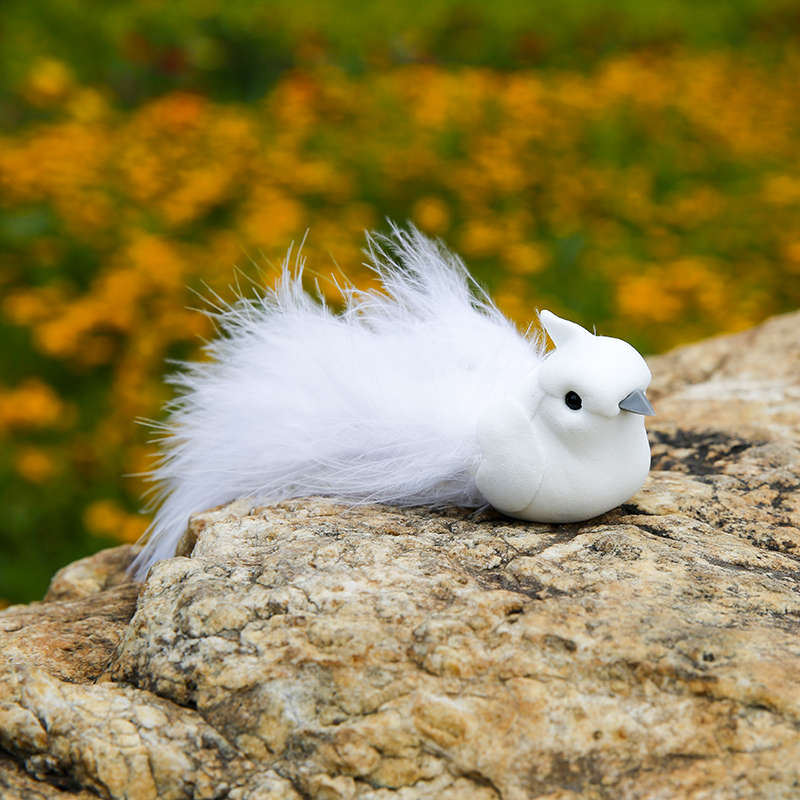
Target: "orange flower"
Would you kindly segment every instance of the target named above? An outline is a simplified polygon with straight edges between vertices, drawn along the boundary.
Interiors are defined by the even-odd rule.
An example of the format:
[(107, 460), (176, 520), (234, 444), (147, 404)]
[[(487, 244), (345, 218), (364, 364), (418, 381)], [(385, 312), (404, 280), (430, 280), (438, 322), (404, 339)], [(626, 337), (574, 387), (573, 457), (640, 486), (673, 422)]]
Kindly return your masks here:
[(58, 427), (69, 421), (68, 407), (52, 388), (39, 379), (31, 378), (15, 388), (11, 389), (0, 386), (0, 429), (36, 429)]

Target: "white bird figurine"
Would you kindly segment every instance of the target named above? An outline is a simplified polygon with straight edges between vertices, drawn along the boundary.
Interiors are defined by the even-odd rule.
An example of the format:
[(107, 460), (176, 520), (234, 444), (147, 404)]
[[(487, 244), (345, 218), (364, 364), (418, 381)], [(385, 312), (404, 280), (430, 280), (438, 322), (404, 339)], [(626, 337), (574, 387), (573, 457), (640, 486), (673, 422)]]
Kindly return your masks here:
[(643, 416), (654, 412), (645, 395), (651, 374), (641, 354), (622, 340), (595, 335), (544, 310), (538, 318), (557, 347), (548, 353), (541, 334), (522, 336), (473, 281), (458, 258), (413, 228), (406, 232), (394, 228), (391, 237), (368, 237), (369, 253), (385, 292), (361, 292), (348, 287), (344, 312), (337, 314), (302, 288), (302, 261), (292, 273), (288, 256), (276, 288), (255, 299), (241, 301), (214, 314), (222, 334), (206, 347), (211, 360), (188, 364), (171, 380), (181, 392), (170, 406), (159, 462), (152, 474), (161, 502), (135, 567), (140, 576), (155, 560), (172, 555), (192, 513), (244, 497), (263, 504), (308, 495), (337, 496), (354, 503), (480, 507), (489, 504), (512, 517), (539, 522), (576, 522), (604, 513), (632, 497), (644, 483), (651, 462)]

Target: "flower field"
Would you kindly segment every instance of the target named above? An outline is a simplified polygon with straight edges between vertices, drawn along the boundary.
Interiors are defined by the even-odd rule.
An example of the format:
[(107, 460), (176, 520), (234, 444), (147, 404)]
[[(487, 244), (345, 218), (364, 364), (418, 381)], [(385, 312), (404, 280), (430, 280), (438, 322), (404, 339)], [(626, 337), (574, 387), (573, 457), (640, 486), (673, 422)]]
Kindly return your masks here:
[(800, 304), (800, 50), (760, 59), (730, 49), (701, 51), (678, 48), (613, 54), (586, 69), (502, 70), (481, 66), (400, 65), (353, 74), (327, 64), (288, 69), (259, 100), (247, 104), (173, 88), (125, 109), (98, 86), (84, 85), (63, 61), (42, 58), (25, 77), (19, 93), (32, 116), (0, 136), (0, 495), (3, 505), (0, 598), (29, 599), (58, 565), (111, 541), (135, 541), (148, 522), (138, 511), (153, 450), (150, 431), (136, 419), (157, 419), (170, 394), (163, 381), (167, 360), (195, 357), (214, 327), (201, 310), (271, 282), (290, 245), (301, 246), (309, 277), (335, 302), (334, 275), (366, 288), (372, 280), (362, 253), (365, 229), (387, 230), (386, 219), (412, 223), (456, 249), (507, 314), (525, 328), (538, 308), (550, 308), (602, 333), (627, 338), (645, 352), (656, 352), (710, 335), (738, 330)]

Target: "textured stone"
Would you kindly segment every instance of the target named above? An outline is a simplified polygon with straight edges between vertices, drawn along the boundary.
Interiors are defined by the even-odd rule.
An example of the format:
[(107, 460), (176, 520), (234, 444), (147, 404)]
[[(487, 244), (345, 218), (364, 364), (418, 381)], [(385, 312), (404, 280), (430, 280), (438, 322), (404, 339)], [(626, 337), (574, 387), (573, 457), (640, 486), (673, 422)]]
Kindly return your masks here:
[[(89, 686), (65, 683), (40, 670), (22, 665), (0, 666), (0, 746), (19, 758), (33, 777), (63, 776), (103, 797), (154, 800), (161, 798), (191, 798), (209, 800), (230, 796), (232, 779), (254, 769), (234, 748), (196, 713), (139, 690), (107, 683)], [(286, 798), (296, 797), (285, 781)], [(274, 792), (264, 796), (278, 799)]]
[(649, 395), (657, 406), (658, 415), (656, 429), (662, 426), (660, 420), (671, 421), (686, 430), (711, 430), (723, 432), (726, 439), (735, 434), (752, 443), (761, 439), (800, 444), (800, 311), (773, 318), (757, 327), (732, 336), (718, 337), (679, 349), (649, 360), (654, 379)]
[[(190, 704), (253, 759), (273, 765), (312, 796), (375, 797), (378, 788), (416, 787), (446, 776), (463, 780), (462, 796), (530, 797), (557, 789), (608, 792), (635, 772), (659, 771), (662, 780), (688, 781), (700, 759), (729, 774), (750, 775), (757, 762), (769, 779), (789, 787), (800, 778), (800, 658), (796, 559), (748, 540), (754, 530), (798, 536), (782, 517), (776, 527), (773, 511), (730, 502), (744, 494), (679, 474), (655, 475), (636, 502), (586, 526), (533, 526), (500, 518), (375, 508), (352, 511), (325, 501), (284, 504), (245, 515), (240, 506), (203, 515), (194, 558), (165, 561), (154, 568), (120, 650), (113, 673), (181, 704)], [(714, 771), (704, 770), (693, 780), (709, 790), (715, 783)]]
[(141, 548), (131, 545), (124, 545), (104, 550), (68, 565), (57, 572), (51, 581), (43, 602), (49, 602), (81, 599), (123, 585), (130, 585), (133, 581), (127, 570)]
[[(651, 360), (655, 378), (651, 394), (659, 416), (649, 424), (655, 466), (642, 491), (621, 509), (578, 525), (535, 525), (485, 513), (344, 507), (331, 500), (311, 499), (257, 509), (242, 501), (194, 517), (176, 557), (152, 568), (130, 623), (119, 622), (119, 643), (102, 683), (73, 686), (43, 672), (34, 651), (19, 651), (0, 675), (0, 743), (16, 760), (0, 759), (0, 788), (39, 777), (43, 798), (61, 796), (62, 788), (90, 789), (107, 797), (229, 797), (235, 800), (529, 800), (633, 800), (800, 797), (800, 315), (794, 313), (739, 335), (707, 341)], [(63, 574), (62, 600), (31, 606), (28, 628), (48, 609), (76, 618), (74, 604), (123, 590), (85, 566)]]
[(120, 639), (121, 632), (134, 612), (140, 585), (129, 578), (126, 570), (137, 550), (129, 545), (104, 551), (77, 562), (59, 571), (54, 577), (44, 601), (23, 606), (12, 606), (0, 612), (0, 662), (21, 663), (42, 668), (57, 677), (74, 682), (92, 681), (105, 670)]
[(87, 790), (65, 791), (70, 788), (69, 783), (63, 787), (38, 780), (28, 775), (16, 760), (0, 752), (0, 796), (4, 800), (61, 800), (67, 797), (71, 800), (96, 800), (97, 795)]

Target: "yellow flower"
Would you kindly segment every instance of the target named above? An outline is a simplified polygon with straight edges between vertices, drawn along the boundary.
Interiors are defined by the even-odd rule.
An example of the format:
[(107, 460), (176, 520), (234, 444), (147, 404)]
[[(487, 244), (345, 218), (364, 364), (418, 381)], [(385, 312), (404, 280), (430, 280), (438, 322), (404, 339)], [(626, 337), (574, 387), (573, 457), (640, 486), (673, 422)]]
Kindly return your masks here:
[(616, 295), (619, 313), (638, 321), (648, 321), (656, 323), (662, 323), (675, 320), (684, 308), (680, 298), (669, 292), (662, 276), (653, 272), (641, 275), (623, 276), (618, 283)]
[(52, 454), (39, 447), (29, 446), (20, 448), (14, 457), (14, 465), (16, 472), (27, 481), (37, 485), (41, 485), (52, 479), (59, 469)]
[(149, 523), (148, 517), (127, 512), (116, 502), (108, 500), (98, 500), (89, 505), (84, 514), (84, 523), (90, 532), (98, 536), (107, 536), (123, 542), (134, 543), (143, 535)]
[(434, 196), (425, 196), (415, 203), (412, 214), (412, 218), (422, 230), (430, 234), (438, 235), (443, 233), (448, 227), (450, 219), (450, 213), (446, 204), (441, 199)]
[(547, 264), (547, 256), (542, 246), (528, 242), (509, 243), (502, 251), (503, 262), (512, 273), (523, 275), (532, 275), (542, 271)]
[(73, 87), (73, 77), (69, 67), (62, 62), (54, 59), (42, 59), (34, 65), (21, 88), (26, 101), (35, 106), (47, 106), (58, 102), (64, 98)]
[(31, 378), (15, 388), (11, 389), (0, 386), (0, 429), (33, 429), (59, 427), (69, 422), (71, 416), (66, 405), (52, 388), (39, 379)]

